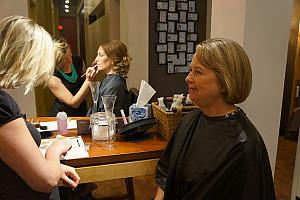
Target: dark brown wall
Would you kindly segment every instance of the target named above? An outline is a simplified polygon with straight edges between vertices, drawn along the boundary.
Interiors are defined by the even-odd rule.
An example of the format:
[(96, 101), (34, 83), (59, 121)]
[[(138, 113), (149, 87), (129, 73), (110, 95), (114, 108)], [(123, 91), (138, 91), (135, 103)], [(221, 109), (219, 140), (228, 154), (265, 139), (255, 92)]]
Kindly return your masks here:
[[(149, 82), (157, 91), (155, 97), (164, 96), (173, 96), (176, 92), (176, 94), (181, 93), (187, 94), (187, 86), (184, 79), (188, 73), (167, 74), (167, 67), (164, 65), (158, 65), (158, 56), (156, 50), (156, 46), (158, 39), (158, 32), (156, 32), (156, 22), (158, 22), (158, 18), (159, 12), (156, 8), (157, 0), (149, 0)], [(207, 0), (196, 0), (196, 8), (198, 15), (198, 20), (195, 25), (195, 30), (198, 34), (198, 43), (206, 39), (206, 20)]]
[(71, 47), (73, 54), (78, 54), (77, 37), (76, 18), (74, 17), (60, 17), (59, 20), (59, 25), (62, 25), (64, 29), (59, 31), (59, 35), (64, 37), (67, 40)]

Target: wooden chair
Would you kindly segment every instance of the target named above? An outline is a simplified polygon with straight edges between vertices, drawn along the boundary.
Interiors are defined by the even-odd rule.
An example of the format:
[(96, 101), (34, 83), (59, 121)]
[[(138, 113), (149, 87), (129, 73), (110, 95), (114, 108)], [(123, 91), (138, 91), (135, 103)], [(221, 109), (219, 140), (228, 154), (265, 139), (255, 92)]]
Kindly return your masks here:
[(131, 104), (130, 105), (134, 103), (136, 103), (138, 97), (139, 91), (139, 90), (133, 87), (131, 89), (130, 87), (129, 94)]
[(139, 94), (139, 90), (133, 87), (131, 88), (130, 88), (128, 92), (128, 96), (126, 102), (125, 108), (124, 109), (125, 115), (128, 116), (129, 114), (129, 108), (132, 104), (137, 102), (138, 94)]

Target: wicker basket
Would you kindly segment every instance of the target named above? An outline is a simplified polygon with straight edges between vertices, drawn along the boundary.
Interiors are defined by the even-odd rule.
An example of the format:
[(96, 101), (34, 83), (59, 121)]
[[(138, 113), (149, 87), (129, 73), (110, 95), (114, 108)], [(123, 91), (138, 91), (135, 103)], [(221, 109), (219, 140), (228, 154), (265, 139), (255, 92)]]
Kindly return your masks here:
[(183, 115), (187, 113), (182, 111), (184, 110), (190, 111), (198, 107), (194, 106), (188, 106), (181, 108), (183, 107), (176, 107), (176, 111), (171, 112), (167, 112), (163, 110), (159, 107), (157, 102), (153, 102), (152, 104), (152, 108), (154, 116), (157, 120), (157, 130), (160, 135), (164, 138), (168, 140), (170, 139), (175, 130)]

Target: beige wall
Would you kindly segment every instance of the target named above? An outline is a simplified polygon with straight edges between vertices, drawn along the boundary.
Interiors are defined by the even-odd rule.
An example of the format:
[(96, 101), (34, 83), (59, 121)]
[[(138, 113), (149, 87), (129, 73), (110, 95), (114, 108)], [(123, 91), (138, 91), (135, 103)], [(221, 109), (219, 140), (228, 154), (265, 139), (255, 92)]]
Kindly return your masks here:
[(217, 37), (232, 38), (240, 44), (243, 45), (244, 33), (245, 18), (246, 4), (246, 0), (211, 0), (211, 13), (212, 11), (210, 26), (211, 24), (210, 37), (212, 38)]
[[(134, 87), (139, 88), (141, 80), (145, 80), (148, 81), (148, 9), (148, 0), (120, 0), (118, 5), (118, 0), (105, 0), (105, 7), (106, 11), (105, 16), (90, 25), (86, 25), (86, 46), (87, 64), (90, 64), (94, 60), (99, 44), (103, 41), (111, 39), (119, 39), (127, 45), (129, 54), (133, 58), (127, 80), (128, 88)], [(102, 0), (85, 0), (85, 9), (89, 15), (93, 10)], [(120, 20), (119, 22), (115, 20), (119, 16)], [(119, 15), (116, 12), (118, 9)], [(88, 16), (86, 15), (86, 21)]]
[(28, 7), (27, 0), (1, 0), (0, 3), (0, 18), (3, 18), (12, 15), (17, 15), (28, 16)]
[(92, 24), (87, 26), (87, 41), (86, 45), (87, 45), (86, 49), (87, 49), (86, 59), (87, 65), (90, 65), (92, 63), (96, 56), (99, 45), (102, 41), (109, 40), (109, 32), (107, 31), (102, 31), (105, 30), (109, 30), (109, 27), (108, 16), (103, 16), (102, 18), (96, 21)]
[(134, 87), (139, 88), (141, 80), (145, 80), (148, 81), (148, 43), (149, 39), (148, 32), (149, 32), (148, 27), (149, 5), (147, 0), (120, 0), (120, 15), (121, 19), (120, 24), (121, 29), (120, 38), (126, 45), (127, 43), (128, 51), (132, 58), (132, 60), (127, 82), (128, 88)]
[(261, 133), (267, 145), (272, 166), (273, 173), (275, 169), (275, 165), (279, 132), (282, 98), (283, 93), (288, 43), (292, 10), (292, 6), (293, 0), (266, 0), (262, 1), (258, 0), (247, 1), (246, 12), (244, 46), (244, 47), (248, 53), (252, 63), (253, 69), (253, 85), (251, 94), (244, 106), (247, 111), (250, 118)]
[(39, 24), (43, 26), (51, 35), (57, 35), (58, 33), (57, 25), (58, 25), (58, 12), (56, 7), (54, 7), (54, 3), (52, 2), (55, 0), (28, 0), (30, 6), (29, 7), (29, 17), (33, 19)]
[(110, 34), (110, 39), (114, 39), (119, 40), (120, 38), (120, 10), (119, 1), (121, 0), (109, 0), (109, 18), (110, 28), (109, 26)]
[[(90, 0), (85, 0), (84, 4), (86, 13), (85, 17), (86, 27), (86, 61), (88, 66), (92, 63), (96, 56), (99, 45), (101, 42), (112, 39), (120, 39), (119, 6), (118, 0)], [(88, 16), (97, 6), (101, 1), (104, 1), (105, 5), (105, 15), (93, 23), (89, 25), (88, 22)]]
[(249, 56), (252, 65), (253, 77), (253, 85), (251, 93), (249, 97), (242, 105), (242, 107), (261, 134), (267, 146), (273, 172), (275, 171), (275, 166), (280, 119), (285, 69), (289, 31), (289, 27), (291, 18), (292, 4), (292, 0), (280, 1), (282, 0), (266, 0), (262, 1), (258, 0), (245, 1), (235, 0), (226, 1), (218, 0), (214, 0), (212, 4), (212, 10), (211, 37), (226, 37), (237, 41), (243, 45)]

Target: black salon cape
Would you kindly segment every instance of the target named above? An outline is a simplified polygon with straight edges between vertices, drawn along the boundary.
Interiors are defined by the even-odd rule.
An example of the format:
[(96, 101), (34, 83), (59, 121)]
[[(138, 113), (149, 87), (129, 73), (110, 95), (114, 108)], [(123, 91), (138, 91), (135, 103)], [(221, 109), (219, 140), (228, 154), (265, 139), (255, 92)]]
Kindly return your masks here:
[(186, 115), (178, 126), (173, 136), (169, 142), (158, 163), (157, 170), (156, 181), (160, 188), (164, 190), (165, 194), (165, 199), (175, 200), (179, 199), (186, 200), (271, 200), (275, 199), (275, 195), (271, 169), (267, 152), (265, 145), (259, 133), (253, 125), (241, 110), (234, 115), (225, 117), (207, 117), (199, 110), (195, 110)]
[[(124, 110), (126, 115), (128, 115), (129, 101), (129, 97), (125, 78), (124, 78), (117, 74), (108, 74), (106, 78), (102, 81), (100, 85), (99, 92), (97, 108), (97, 112), (105, 112), (105, 111), (101, 96), (106, 95), (116, 95), (117, 97), (114, 106), (114, 114), (117, 116), (121, 116), (120, 110), (122, 109)], [(90, 108), (87, 115), (89, 116), (92, 112), (92, 108)]]

